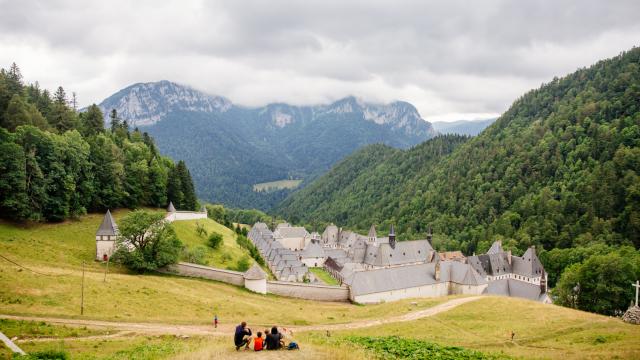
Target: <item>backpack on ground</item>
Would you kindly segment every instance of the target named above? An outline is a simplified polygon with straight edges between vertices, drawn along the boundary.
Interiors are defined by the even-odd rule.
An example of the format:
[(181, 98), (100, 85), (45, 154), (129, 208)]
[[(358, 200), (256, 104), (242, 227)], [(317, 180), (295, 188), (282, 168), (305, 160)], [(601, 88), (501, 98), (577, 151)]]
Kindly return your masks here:
[(297, 343), (292, 341), (292, 342), (289, 343), (287, 347), (287, 350), (298, 350), (300, 349)]

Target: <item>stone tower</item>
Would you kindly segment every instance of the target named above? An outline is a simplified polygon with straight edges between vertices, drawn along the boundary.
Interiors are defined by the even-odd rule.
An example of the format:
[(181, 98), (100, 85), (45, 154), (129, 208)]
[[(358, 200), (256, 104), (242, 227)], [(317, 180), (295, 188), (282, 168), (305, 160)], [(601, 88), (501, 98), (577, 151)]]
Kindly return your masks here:
[(118, 227), (109, 210), (107, 210), (102, 222), (96, 233), (96, 260), (101, 261), (108, 260), (115, 251), (116, 241), (118, 234)]
[(377, 233), (375, 227), (376, 226), (372, 224), (369, 231), (368, 236), (368, 242), (372, 244), (376, 244), (377, 242)]

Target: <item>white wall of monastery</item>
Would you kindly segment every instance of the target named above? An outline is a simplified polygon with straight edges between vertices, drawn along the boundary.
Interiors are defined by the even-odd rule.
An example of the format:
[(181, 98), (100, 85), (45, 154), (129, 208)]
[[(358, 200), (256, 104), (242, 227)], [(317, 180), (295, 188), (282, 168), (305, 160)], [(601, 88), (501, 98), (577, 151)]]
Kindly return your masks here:
[(164, 220), (166, 220), (170, 222), (175, 221), (185, 220), (189, 220), (206, 219), (207, 217), (207, 213), (205, 212), (198, 212), (176, 211), (178, 212), (168, 213)]
[(423, 286), (389, 291), (355, 296), (351, 296), (352, 301), (363, 304), (393, 301), (407, 298), (428, 297), (434, 297), (447, 296), (449, 292), (447, 283), (437, 283)]
[(255, 280), (245, 279), (244, 286), (249, 290), (258, 293), (262, 294), (266, 294), (267, 292), (267, 280), (265, 279), (259, 279)]
[(325, 262), (326, 258), (302, 258), (301, 261), (303, 263), (309, 268), (314, 267), (323, 267)]

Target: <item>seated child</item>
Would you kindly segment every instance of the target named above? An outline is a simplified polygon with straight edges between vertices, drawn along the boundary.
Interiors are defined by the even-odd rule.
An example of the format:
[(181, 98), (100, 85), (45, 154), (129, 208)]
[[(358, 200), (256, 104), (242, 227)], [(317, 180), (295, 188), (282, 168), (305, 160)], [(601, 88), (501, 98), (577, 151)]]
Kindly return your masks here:
[(262, 332), (258, 332), (257, 335), (257, 336), (254, 340), (254, 349), (255, 351), (259, 351), (263, 350), (263, 343), (264, 339), (262, 337)]

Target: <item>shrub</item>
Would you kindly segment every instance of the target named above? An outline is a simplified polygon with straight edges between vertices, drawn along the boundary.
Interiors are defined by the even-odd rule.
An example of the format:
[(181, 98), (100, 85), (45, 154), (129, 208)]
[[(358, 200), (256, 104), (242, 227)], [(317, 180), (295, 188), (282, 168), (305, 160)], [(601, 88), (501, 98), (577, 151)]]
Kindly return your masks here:
[(209, 246), (214, 249), (219, 249), (223, 242), (223, 236), (220, 234), (215, 232), (211, 232), (213, 233), (209, 236), (208, 243)]
[(196, 233), (197, 233), (199, 237), (203, 237), (207, 235), (207, 231), (204, 227), (204, 225), (203, 225), (198, 222), (196, 224)]
[(178, 239), (171, 224), (163, 221), (163, 214), (149, 212), (142, 210), (136, 210), (127, 215), (120, 223), (120, 236), (118, 240), (118, 249), (114, 255), (113, 260), (121, 263), (131, 270), (141, 272), (153, 270), (177, 262), (183, 247), (182, 243)]
[(244, 272), (248, 270), (251, 264), (249, 258), (245, 256), (239, 260), (236, 266), (236, 271)]
[(188, 262), (202, 265), (206, 265), (207, 263), (205, 259), (206, 251), (203, 246), (189, 247), (185, 246), (183, 250), (183, 259)]

